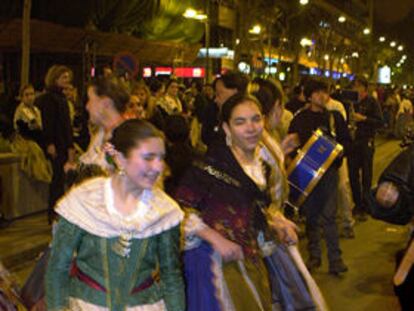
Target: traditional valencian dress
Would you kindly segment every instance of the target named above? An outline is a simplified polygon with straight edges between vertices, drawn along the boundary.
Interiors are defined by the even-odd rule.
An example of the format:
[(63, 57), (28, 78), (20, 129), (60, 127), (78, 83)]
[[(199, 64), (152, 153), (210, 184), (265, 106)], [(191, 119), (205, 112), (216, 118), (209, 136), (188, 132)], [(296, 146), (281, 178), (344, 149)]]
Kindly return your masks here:
[(143, 311), (164, 310), (185, 311), (184, 287), (179, 257), (180, 232), (179, 225), (183, 217), (183, 213), (175, 202), (159, 189), (144, 190), (135, 212), (127, 216), (122, 215), (114, 208), (114, 196), (110, 178), (100, 177), (89, 180), (74, 188), (62, 199), (58, 202), (56, 212), (61, 216), (53, 240), (46, 278), (46, 297), (48, 310), (109, 310), (113, 311), (130, 310)]
[[(258, 153), (254, 164), (242, 167), (238, 162), (228, 147), (223, 144), (218, 144), (210, 149), (203, 161), (196, 162), (183, 178), (180, 185), (175, 192), (174, 197), (187, 212), (185, 227), (186, 239), (186, 250), (184, 256), (184, 262), (186, 285), (187, 311), (271, 310), (275, 303), (269, 280), (269, 276), (259, 244), (274, 238), (274, 233), (270, 231), (266, 216), (271, 202), (269, 180), (271, 176), (271, 168)], [(199, 239), (194, 233), (202, 229), (209, 226), (228, 239), (238, 244), (243, 248), (244, 260), (240, 261), (222, 262), (220, 257), (207, 242)], [(311, 302), (309, 309), (314, 307)]]
[(42, 121), (40, 112), (38, 108), (34, 106), (30, 106), (23, 103), (20, 103), (14, 115), (14, 127), (17, 132), (12, 141), (11, 145), (12, 151), (19, 155), (21, 157), (20, 168), (27, 176), (41, 182), (50, 183), (52, 179), (52, 168), (51, 164), (46, 157), (40, 145), (38, 144), (41, 139), (40, 135), (42, 127)]

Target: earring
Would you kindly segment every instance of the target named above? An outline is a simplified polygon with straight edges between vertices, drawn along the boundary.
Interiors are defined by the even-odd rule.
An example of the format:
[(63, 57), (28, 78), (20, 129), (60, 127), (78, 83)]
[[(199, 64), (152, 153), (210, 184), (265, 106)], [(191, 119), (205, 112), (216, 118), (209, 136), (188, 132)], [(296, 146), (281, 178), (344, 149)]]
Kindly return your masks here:
[(226, 143), (227, 146), (230, 147), (232, 146), (232, 140), (230, 135), (226, 135), (225, 139)]

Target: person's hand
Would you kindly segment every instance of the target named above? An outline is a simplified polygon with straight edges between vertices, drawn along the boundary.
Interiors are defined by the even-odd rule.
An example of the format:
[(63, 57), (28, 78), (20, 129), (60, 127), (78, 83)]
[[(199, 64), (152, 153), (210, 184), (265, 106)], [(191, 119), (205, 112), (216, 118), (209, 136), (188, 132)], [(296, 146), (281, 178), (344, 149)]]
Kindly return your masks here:
[(368, 118), (365, 115), (355, 112), (353, 115), (354, 120), (357, 122), (361, 122), (366, 120)]
[(64, 172), (67, 173), (69, 172), (67, 171), (75, 170), (77, 169), (77, 165), (76, 162), (71, 162), (69, 161), (65, 163), (63, 169), (64, 167)]
[(272, 218), (270, 225), (276, 232), (280, 241), (288, 245), (297, 244), (298, 240), (297, 231), (299, 231), (298, 227), (291, 221), (287, 219), (280, 213), (276, 213)]
[(51, 144), (47, 146), (47, 154), (49, 154), (54, 160), (57, 156), (57, 153), (56, 148), (54, 144)]
[(227, 239), (220, 235), (220, 238), (218, 235), (211, 244), (215, 251), (216, 251), (221, 255), (222, 259), (226, 262), (238, 260), (243, 260), (244, 256), (243, 255), (242, 247), (239, 245)]
[(290, 133), (292, 134), (288, 134), (283, 140), (281, 144), (282, 149), (284, 154), (286, 155), (291, 153), (293, 151), (300, 145), (299, 141), (299, 137), (297, 133)]
[(378, 187), (376, 194), (376, 200), (382, 207), (389, 208), (393, 207), (396, 203), (398, 199), (399, 195), (399, 193), (398, 189), (393, 183), (389, 182), (382, 182)]

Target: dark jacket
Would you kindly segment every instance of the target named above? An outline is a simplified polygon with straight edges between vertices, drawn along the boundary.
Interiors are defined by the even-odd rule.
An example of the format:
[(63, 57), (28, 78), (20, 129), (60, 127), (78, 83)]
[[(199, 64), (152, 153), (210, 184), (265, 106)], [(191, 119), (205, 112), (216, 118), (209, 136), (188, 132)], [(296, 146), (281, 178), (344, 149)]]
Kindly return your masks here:
[(357, 128), (355, 136), (355, 140), (366, 140), (373, 139), (375, 135), (377, 129), (383, 126), (383, 118), (381, 109), (377, 101), (371, 96), (367, 96), (357, 104), (355, 106), (355, 112), (361, 113), (367, 117), (366, 121), (357, 122)]
[(49, 89), (43, 94), (36, 99), (35, 104), (39, 107), (42, 116), (43, 132), (44, 145), (47, 146), (51, 144), (55, 145), (59, 157), (60, 156), (65, 156), (69, 148), (73, 146), (73, 135), (71, 122), (69, 113), (69, 109), (67, 101), (64, 95), (58, 87)]

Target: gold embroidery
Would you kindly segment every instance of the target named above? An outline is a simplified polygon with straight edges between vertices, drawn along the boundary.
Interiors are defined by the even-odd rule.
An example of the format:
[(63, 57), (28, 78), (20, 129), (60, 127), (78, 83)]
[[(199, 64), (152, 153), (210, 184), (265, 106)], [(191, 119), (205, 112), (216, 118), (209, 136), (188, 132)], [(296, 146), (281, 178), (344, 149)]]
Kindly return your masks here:
[(201, 169), (206, 172), (210, 175), (226, 183), (237, 187), (241, 187), (241, 185), (239, 181), (222, 172), (219, 171), (213, 167), (214, 166), (204, 164), (196, 161), (193, 165)]

